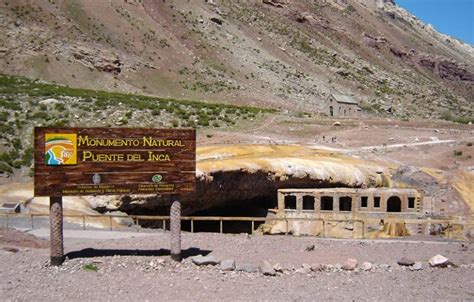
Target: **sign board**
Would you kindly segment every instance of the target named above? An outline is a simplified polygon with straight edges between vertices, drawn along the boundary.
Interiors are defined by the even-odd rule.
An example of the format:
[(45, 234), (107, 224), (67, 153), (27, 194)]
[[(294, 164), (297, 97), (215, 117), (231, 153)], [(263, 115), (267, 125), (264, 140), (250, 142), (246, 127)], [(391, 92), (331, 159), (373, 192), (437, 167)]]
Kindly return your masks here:
[(196, 132), (192, 129), (95, 128), (58, 128), (36, 127), (34, 135), (35, 154), (34, 185), (35, 196), (72, 196), (95, 195), (144, 194), (178, 194), (195, 191), (195, 164)]

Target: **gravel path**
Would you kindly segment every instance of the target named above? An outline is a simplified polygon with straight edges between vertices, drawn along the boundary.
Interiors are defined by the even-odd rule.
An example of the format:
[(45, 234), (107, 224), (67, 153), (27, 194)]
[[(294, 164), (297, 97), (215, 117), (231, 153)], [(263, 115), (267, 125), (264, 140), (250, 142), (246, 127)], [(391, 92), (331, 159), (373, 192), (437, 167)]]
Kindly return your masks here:
[[(0, 300), (5, 301), (77, 301), (81, 300), (104, 301), (146, 300), (169, 301), (185, 300), (212, 301), (242, 301), (335, 300), (394, 300), (474, 300), (474, 244), (441, 242), (419, 243), (407, 242), (332, 240), (307, 237), (275, 236), (257, 236), (202, 233), (195, 234), (183, 233), (184, 262), (178, 263), (169, 260), (169, 233), (158, 233), (147, 237), (111, 240), (65, 245), (69, 258), (61, 268), (48, 267), (48, 249), (37, 249), (20, 247), (16, 254), (0, 249)], [(260, 272), (252, 273), (220, 270), (219, 266), (198, 266), (192, 263), (192, 256), (198, 254), (213, 256), (219, 260), (234, 259), (238, 266), (244, 264), (259, 266), (264, 259), (273, 264), (280, 263), (283, 269), (277, 276), (263, 276)], [(375, 266), (369, 271), (357, 270), (347, 271), (338, 268), (348, 257), (358, 259), (359, 265), (364, 261), (369, 261)], [(437, 254), (445, 255), (455, 265), (445, 268), (430, 268), (427, 260)], [(423, 263), (423, 270), (412, 271), (395, 263), (404, 256)], [(321, 271), (302, 270), (302, 264), (331, 264)], [(87, 265), (91, 270), (86, 270), (83, 265)], [(6, 245), (0, 241), (0, 246)]]

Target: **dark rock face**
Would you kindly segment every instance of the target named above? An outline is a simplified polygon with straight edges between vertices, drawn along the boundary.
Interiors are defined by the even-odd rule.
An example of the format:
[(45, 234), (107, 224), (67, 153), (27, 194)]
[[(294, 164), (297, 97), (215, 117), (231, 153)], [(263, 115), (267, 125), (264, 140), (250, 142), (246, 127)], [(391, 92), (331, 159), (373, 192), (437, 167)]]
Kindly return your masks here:
[(286, 1), (282, 0), (263, 0), (263, 3), (266, 4), (276, 7), (281, 8), (285, 7), (286, 3), (287, 5)]
[(316, 26), (321, 27), (324, 29), (333, 29), (331, 26), (330, 22), (326, 19), (320, 16), (306, 12), (297, 12), (297, 11), (293, 13), (293, 17), (297, 22), (302, 23), (306, 23), (310, 25), (311, 26)]
[(464, 81), (474, 83), (474, 73), (470, 72), (456, 63), (448, 60), (444, 58), (439, 59), (431, 57), (425, 57), (420, 60), (420, 65), (427, 68), (432, 72), (436, 74), (443, 79), (454, 81)]
[(390, 47), (390, 52), (397, 57), (401, 59), (406, 59), (410, 58), (410, 54), (408, 52), (398, 49), (395, 47)]
[(380, 49), (387, 44), (387, 39), (381, 36), (378, 36), (376, 37), (366, 33), (364, 33), (363, 39), (365, 44), (368, 46), (373, 48)]
[(383, 37), (375, 37), (368, 34), (364, 34), (363, 41), (368, 46), (379, 50), (383, 50), (387, 48), (392, 55), (400, 59), (408, 65), (414, 66), (419, 66), (438, 76), (443, 80), (450, 81), (462, 82), (469, 85), (474, 83), (474, 72), (470, 71), (456, 62), (452, 61), (445, 57), (435, 56), (425, 53), (419, 52), (413, 49), (408, 50), (403, 50), (393, 45)]
[(104, 63), (95, 65), (96, 69), (106, 72), (115, 74), (119, 74), (121, 71), (121, 65), (120, 60), (115, 60), (111, 63), (105, 62)]
[(115, 54), (110, 54), (104, 53), (100, 51), (81, 47), (72, 54), (74, 58), (84, 64), (103, 72), (112, 73), (116, 75), (120, 73), (122, 70), (123, 63), (121, 61)]

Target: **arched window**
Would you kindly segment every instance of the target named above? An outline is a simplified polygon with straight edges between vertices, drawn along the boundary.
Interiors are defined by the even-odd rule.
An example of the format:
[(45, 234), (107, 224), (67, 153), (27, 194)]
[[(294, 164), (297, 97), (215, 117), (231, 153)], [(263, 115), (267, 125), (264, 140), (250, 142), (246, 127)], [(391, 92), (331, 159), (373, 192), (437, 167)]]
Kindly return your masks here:
[(330, 106), (329, 109), (329, 114), (331, 117), (334, 116), (333, 107), (334, 106)]
[(387, 201), (387, 212), (401, 212), (401, 199), (397, 196), (391, 196)]

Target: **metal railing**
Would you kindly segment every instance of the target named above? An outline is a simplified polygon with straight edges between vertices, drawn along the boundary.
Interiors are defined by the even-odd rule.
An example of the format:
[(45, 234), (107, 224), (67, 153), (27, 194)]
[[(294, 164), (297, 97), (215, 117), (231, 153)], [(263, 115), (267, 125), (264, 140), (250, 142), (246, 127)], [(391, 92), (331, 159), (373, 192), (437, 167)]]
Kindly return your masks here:
[[(200, 221), (214, 221), (219, 222), (219, 233), (224, 233), (224, 222), (250, 222), (252, 233), (255, 231), (255, 223), (285, 222), (285, 234), (287, 235), (291, 232), (290, 222), (320, 222), (322, 225), (322, 231), (321, 236), (326, 237), (327, 223), (350, 223), (359, 224), (361, 232), (361, 237), (365, 239), (366, 225), (375, 224), (379, 223), (381, 219), (368, 218), (370, 219), (331, 219), (311, 217), (302, 218), (294, 217), (232, 217), (210, 216), (182, 216), (181, 221), (190, 221), (190, 232), (195, 233), (195, 222)], [(82, 221), (82, 229), (86, 231), (88, 220), (90, 224), (92, 219), (108, 219), (108, 230), (114, 231), (114, 218), (121, 219), (132, 219), (136, 231), (140, 232), (140, 220), (145, 221), (161, 221), (161, 228), (165, 231), (170, 217), (168, 216), (132, 215), (125, 216), (123, 215), (70, 215), (64, 214), (63, 218), (76, 218)], [(386, 218), (383, 223), (400, 223), (406, 225), (427, 225), (436, 224), (447, 225), (443, 228), (447, 239), (451, 239), (451, 229), (455, 226), (474, 226), (474, 221), (469, 220), (431, 219), (408, 219)], [(49, 214), (0, 213), (0, 217), (3, 217), (6, 222), (6, 228), (10, 228), (10, 220), (13, 218), (26, 218), (30, 220), (31, 229), (35, 228), (35, 217), (49, 217)], [(115, 227), (117, 230), (125, 226)], [(353, 238), (355, 233), (353, 230)], [(102, 227), (105, 224), (101, 223)]]

